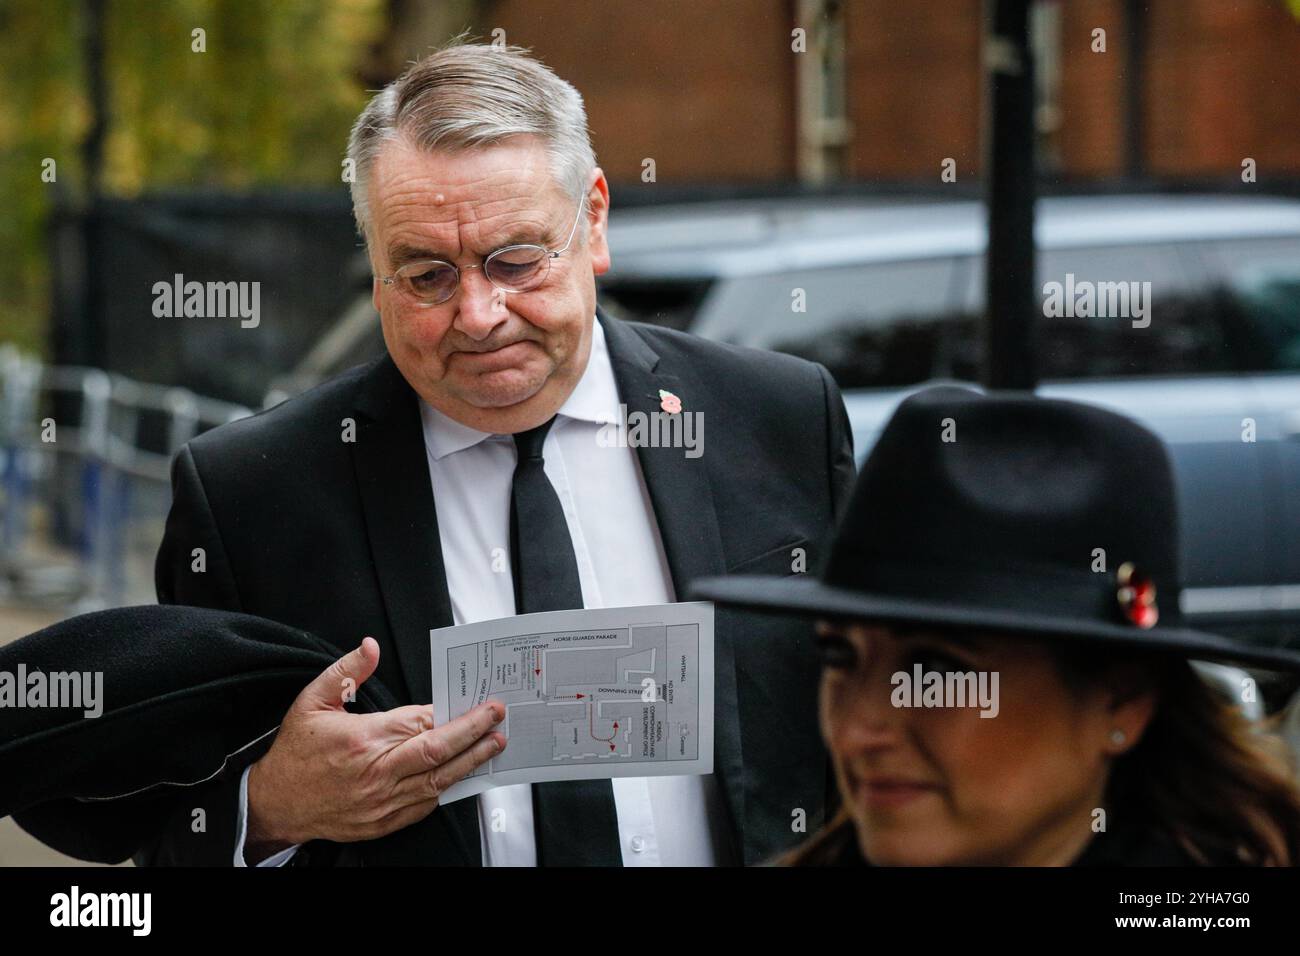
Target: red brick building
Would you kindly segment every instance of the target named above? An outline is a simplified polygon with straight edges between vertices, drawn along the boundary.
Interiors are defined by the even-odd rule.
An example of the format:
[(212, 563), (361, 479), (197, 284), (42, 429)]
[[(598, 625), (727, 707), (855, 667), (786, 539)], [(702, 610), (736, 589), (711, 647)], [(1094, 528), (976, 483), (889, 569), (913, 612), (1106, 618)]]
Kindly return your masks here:
[[(954, 158), (961, 178), (978, 171), (980, 159), (983, 0), (899, 3), (877, 0), (464, 0), (433, 16), (395, 0), (394, 40), (408, 58), (463, 26), (528, 47), (584, 93), (600, 162), (613, 181), (639, 182), (645, 158), (653, 158), (660, 183), (850, 180), (938, 180), (942, 160)], [(1156, 176), (1238, 178), (1243, 157), (1256, 159), (1260, 177), (1300, 178), (1300, 4), (1286, 0), (1040, 0), (1033, 19), (1040, 92), (1039, 123), (1044, 167), (1068, 178), (1114, 177), (1129, 172)], [(796, 27), (805, 30), (806, 52), (794, 52)], [(420, 28), (400, 29), (403, 9)], [(1100, 52), (1095, 30), (1104, 30), (1105, 51)]]

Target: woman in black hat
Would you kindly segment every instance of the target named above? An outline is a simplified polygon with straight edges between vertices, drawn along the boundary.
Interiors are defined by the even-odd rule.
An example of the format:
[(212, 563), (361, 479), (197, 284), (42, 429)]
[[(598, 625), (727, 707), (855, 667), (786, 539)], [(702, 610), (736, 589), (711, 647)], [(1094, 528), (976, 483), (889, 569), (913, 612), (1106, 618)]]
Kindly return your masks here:
[(1199, 677), (1190, 659), (1217, 660), (1300, 672), (1300, 652), (1258, 647), (1189, 629), (1180, 618), (1173, 482), (1165, 449), (1154, 435), (1125, 417), (1075, 403), (946, 387), (920, 392), (900, 405), (866, 463), (820, 579), (735, 577), (700, 582), (696, 595), (724, 603), (815, 616), (822, 657), (821, 724), (839, 786), (842, 807), (824, 831), (782, 861), (799, 865), (1294, 865), (1300, 858), (1300, 791), (1280, 740), (1252, 725), (1237, 707)]

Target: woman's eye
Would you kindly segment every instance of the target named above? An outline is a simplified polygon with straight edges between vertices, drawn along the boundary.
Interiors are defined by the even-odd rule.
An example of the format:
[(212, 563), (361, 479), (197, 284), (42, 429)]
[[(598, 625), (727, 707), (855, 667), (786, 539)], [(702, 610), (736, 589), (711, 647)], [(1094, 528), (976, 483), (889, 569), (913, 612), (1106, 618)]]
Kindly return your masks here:
[(941, 673), (960, 672), (968, 671), (974, 669), (968, 663), (945, 652), (936, 650), (918, 650), (910, 656), (909, 666), (920, 663), (923, 671), (928, 672), (933, 671)]
[(850, 642), (841, 638), (833, 638), (819, 637), (815, 643), (821, 665), (827, 669), (845, 670), (853, 668), (857, 662), (857, 652)]

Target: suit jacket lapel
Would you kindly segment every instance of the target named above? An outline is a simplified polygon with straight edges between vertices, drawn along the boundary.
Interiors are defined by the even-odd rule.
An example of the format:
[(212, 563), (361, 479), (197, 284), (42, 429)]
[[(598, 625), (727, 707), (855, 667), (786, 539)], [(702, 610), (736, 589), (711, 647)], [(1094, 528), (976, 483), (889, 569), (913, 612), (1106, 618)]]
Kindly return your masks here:
[[(725, 558), (704, 456), (688, 459), (683, 448), (637, 447), (638, 458), (651, 500), (679, 601), (693, 579), (726, 573)], [(707, 412), (708, 394), (682, 370), (662, 368), (659, 355), (630, 327), (598, 310), (620, 396), (629, 414), (661, 412), (659, 390), (664, 389), (681, 397), (684, 413)], [(735, 647), (722, 619), (715, 628), (715, 764), (737, 832), (736, 857), (740, 860), (744, 834), (743, 770), (735, 669)]]
[[(358, 388), (356, 434), (351, 450), (372, 558), (403, 677), (413, 703), (431, 703), (432, 691), (429, 630), (453, 623), (417, 396), (387, 355), (364, 378)], [(424, 821), (376, 844), (391, 849), (401, 846), (427, 863), (445, 860), (450, 850), (472, 865), (481, 865), (476, 800), (466, 799), (437, 810)], [(393, 839), (404, 833), (416, 839)]]

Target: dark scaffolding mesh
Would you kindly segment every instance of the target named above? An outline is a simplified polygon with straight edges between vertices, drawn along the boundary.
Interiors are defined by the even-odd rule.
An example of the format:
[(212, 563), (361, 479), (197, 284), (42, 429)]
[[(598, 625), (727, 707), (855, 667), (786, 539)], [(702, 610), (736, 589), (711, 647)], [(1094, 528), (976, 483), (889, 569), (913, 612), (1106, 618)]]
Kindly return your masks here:
[[(258, 407), (271, 380), (298, 361), (368, 283), (362, 244), (355, 230), (345, 192), (332, 195), (296, 192), (236, 196), (205, 193), (102, 201), (86, 213), (63, 212), (55, 217), (53, 250), (55, 263), (53, 360), (57, 363), (97, 366), (147, 382), (182, 385), (204, 395)], [(155, 317), (155, 283), (172, 284), (177, 273), (187, 282), (259, 282), (259, 325), (243, 329), (240, 317)]]

